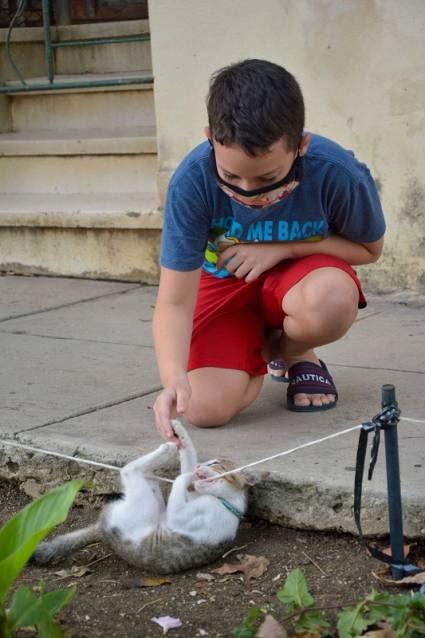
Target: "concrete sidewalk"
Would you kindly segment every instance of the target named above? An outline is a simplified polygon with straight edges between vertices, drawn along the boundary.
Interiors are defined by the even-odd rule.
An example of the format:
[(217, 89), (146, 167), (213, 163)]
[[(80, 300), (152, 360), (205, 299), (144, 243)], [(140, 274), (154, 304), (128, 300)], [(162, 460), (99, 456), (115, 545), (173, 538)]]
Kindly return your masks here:
[[(117, 465), (157, 446), (161, 442), (154, 428), (152, 406), (160, 385), (151, 338), (151, 320), (157, 288), (133, 284), (54, 278), (0, 276), (0, 336), (2, 359), (1, 371), (0, 438)], [(319, 355), (326, 361), (337, 383), (340, 397), (337, 409), (316, 414), (294, 414), (285, 409), (286, 385), (268, 380), (257, 402), (223, 429), (190, 429), (201, 460), (222, 455), (232, 458), (238, 464), (248, 463), (369, 420), (380, 410), (381, 384), (394, 383), (403, 416), (425, 421), (425, 298), (398, 295), (371, 298), (347, 337), (337, 343), (320, 349)], [(352, 515), (354, 470), (358, 436), (356, 431), (258, 466), (257, 471), (271, 473), (252, 490), (252, 511), (268, 519), (293, 526), (355, 531)], [(37, 495), (53, 485), (77, 476), (88, 477), (97, 491), (107, 491), (117, 486), (117, 472), (87, 466), (0, 445), (0, 476), (20, 478), (28, 494)], [(399, 438), (405, 531), (406, 535), (425, 535), (425, 423), (400, 421)], [(367, 533), (386, 533), (387, 525), (384, 449), (383, 443), (373, 481), (364, 486), (363, 526)]]

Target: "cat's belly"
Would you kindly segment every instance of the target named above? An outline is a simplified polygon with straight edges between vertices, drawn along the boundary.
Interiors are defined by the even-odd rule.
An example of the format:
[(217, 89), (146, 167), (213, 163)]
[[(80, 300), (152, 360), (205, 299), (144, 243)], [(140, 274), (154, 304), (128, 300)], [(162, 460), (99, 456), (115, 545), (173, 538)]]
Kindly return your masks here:
[(177, 573), (184, 570), (203, 565), (214, 560), (220, 556), (228, 545), (228, 543), (223, 543), (216, 545), (197, 544), (189, 538), (181, 534), (174, 533), (160, 527), (149, 532), (135, 542), (125, 539), (118, 528), (104, 529), (104, 537), (105, 541), (115, 553), (128, 563), (141, 568), (151, 573), (163, 574), (172, 573)]

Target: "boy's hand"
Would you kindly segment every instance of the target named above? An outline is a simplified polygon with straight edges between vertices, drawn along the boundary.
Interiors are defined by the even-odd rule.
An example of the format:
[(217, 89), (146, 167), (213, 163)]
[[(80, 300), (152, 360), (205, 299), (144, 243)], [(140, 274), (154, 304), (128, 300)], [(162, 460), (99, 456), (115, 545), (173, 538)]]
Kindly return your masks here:
[(153, 407), (155, 418), (156, 427), (159, 433), (164, 440), (174, 443), (180, 448), (181, 446), (180, 440), (174, 431), (172, 427), (171, 419), (178, 414), (183, 414), (187, 409), (191, 393), (190, 385), (187, 376), (186, 376), (165, 387), (157, 397)]
[(283, 243), (273, 243), (261, 243), (239, 244), (231, 246), (221, 252), (217, 265), (218, 269), (225, 267), (231, 274), (240, 279), (244, 278), (247, 283), (253, 281), (257, 278), (264, 272), (268, 270), (284, 259), (291, 258), (291, 248)]

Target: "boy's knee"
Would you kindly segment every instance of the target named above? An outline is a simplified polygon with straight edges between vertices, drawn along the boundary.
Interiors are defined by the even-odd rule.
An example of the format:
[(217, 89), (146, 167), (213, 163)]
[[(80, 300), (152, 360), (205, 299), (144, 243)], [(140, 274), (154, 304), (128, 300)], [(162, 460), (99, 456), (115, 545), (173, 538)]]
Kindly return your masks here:
[(324, 303), (328, 312), (333, 311), (337, 314), (345, 315), (354, 309), (357, 310), (359, 295), (357, 286), (353, 279), (346, 273), (341, 270), (336, 269), (328, 270), (323, 269), (323, 273), (319, 272), (317, 277), (308, 284), (310, 284), (304, 292), (303, 301), (309, 312), (313, 312), (317, 309), (322, 315)]
[(191, 404), (184, 415), (186, 420), (195, 427), (205, 428), (212, 427), (221, 427), (230, 421), (234, 414), (224, 410), (222, 410), (217, 407), (212, 408), (202, 403), (198, 405), (192, 400)]

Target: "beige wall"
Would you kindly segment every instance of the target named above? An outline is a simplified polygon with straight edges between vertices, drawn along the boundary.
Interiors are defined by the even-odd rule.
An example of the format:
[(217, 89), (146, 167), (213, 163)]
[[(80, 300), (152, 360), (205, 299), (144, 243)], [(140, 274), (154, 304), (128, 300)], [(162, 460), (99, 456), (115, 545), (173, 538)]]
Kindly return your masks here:
[(202, 128), (206, 122), (205, 99), (210, 74), (219, 67), (249, 57), (268, 59), (283, 65), (294, 74), (302, 86), (307, 106), (307, 129), (332, 138), (355, 152), (357, 156), (368, 164), (378, 183), (388, 223), (387, 241), (384, 256), (379, 263), (362, 269), (362, 277), (369, 289), (386, 291), (407, 289), (425, 292), (425, 121), (424, 113), (425, 3), (421, 0), (331, 0), (178, 0), (151, 0), (150, 17), (161, 179), (163, 184), (181, 159), (202, 137)]

